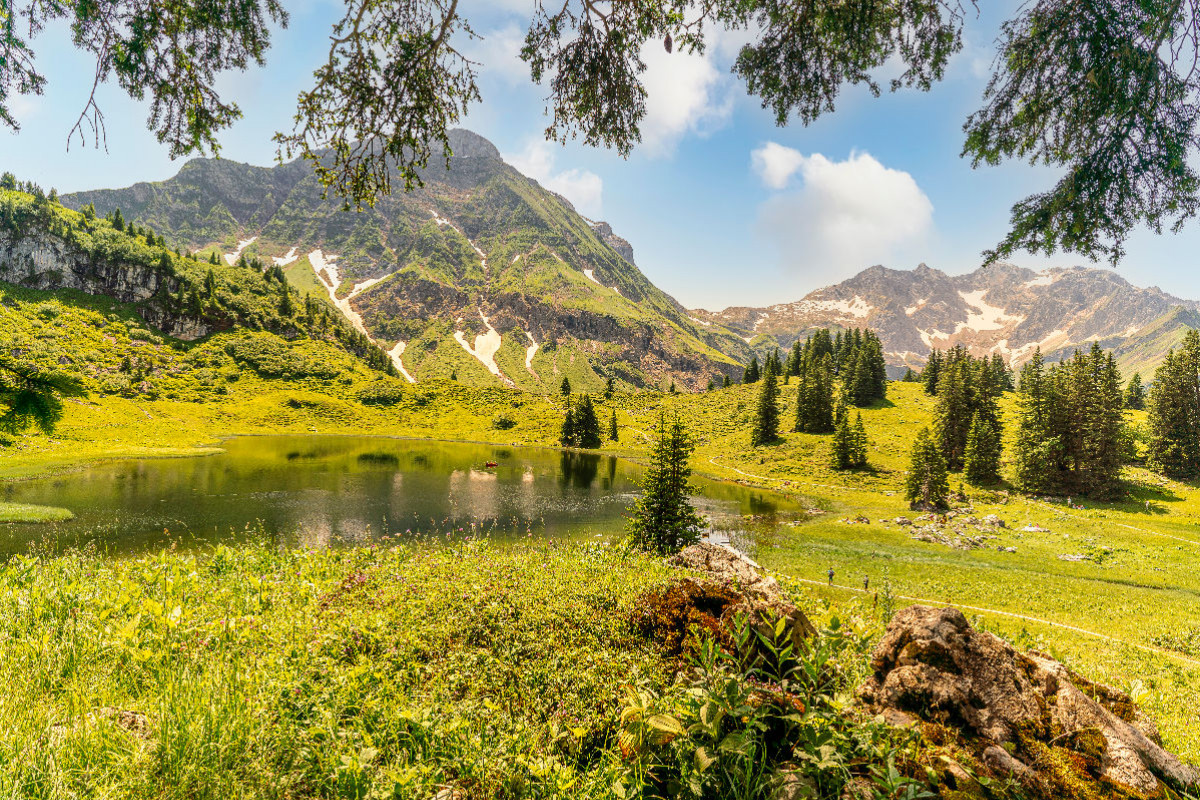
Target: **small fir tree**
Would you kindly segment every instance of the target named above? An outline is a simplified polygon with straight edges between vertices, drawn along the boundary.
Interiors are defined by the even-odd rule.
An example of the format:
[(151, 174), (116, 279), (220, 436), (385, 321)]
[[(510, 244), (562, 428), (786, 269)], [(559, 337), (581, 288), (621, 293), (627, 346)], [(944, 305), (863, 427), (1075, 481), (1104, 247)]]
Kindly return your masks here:
[(968, 437), (964, 462), (964, 471), (966, 479), (974, 485), (983, 485), (996, 482), (999, 478), (1001, 451), (1001, 445), (996, 425), (993, 420), (977, 411), (974, 416)]
[(604, 395), (605, 399), (611, 399), (615, 391), (615, 382), (613, 376), (607, 376), (605, 384)]
[(615, 442), (619, 442), (619, 431), (616, 411), (614, 409), (611, 414), (609, 425), (609, 440)]
[(561, 383), (560, 388), (562, 396), (571, 396), (572, 388), (568, 377), (564, 376)]
[(753, 356), (749, 366), (745, 370), (743, 376), (743, 383), (748, 384), (757, 382), (760, 378), (761, 374), (757, 357)]
[(601, 447), (601, 429), (590, 394), (585, 393), (576, 405), (574, 424), (574, 446), (589, 449)]
[(729, 388), (731, 385), (731, 379), (729, 375), (725, 373), (722, 380), (722, 388)]
[(914, 509), (930, 510), (945, 507), (949, 491), (946, 465), (939, 444), (926, 426), (918, 433), (911, 454), (909, 469), (905, 484), (906, 499), (911, 503)]
[(641, 483), (643, 492), (632, 508), (627, 527), (631, 544), (641, 549), (665, 555), (674, 553), (699, 540), (704, 520), (689, 502), (689, 495), (695, 491), (689, 484), (691, 469), (688, 462), (694, 446), (678, 415), (674, 415), (669, 423), (664, 413), (660, 418), (650, 464)]
[(1125, 407), (1134, 410), (1141, 410), (1145, 409), (1146, 392), (1139, 373), (1134, 373), (1127, 384), (1124, 395), (1123, 402)]
[(779, 413), (778, 404), (779, 388), (772, 360), (768, 360), (766, 368), (761, 379), (762, 386), (759, 393), (751, 436), (751, 445), (755, 447), (777, 441), (779, 434)]
[(861, 469), (867, 466), (867, 455), (868, 441), (860, 412), (856, 412), (856, 421), (851, 431), (850, 452), (850, 463), (852, 468)]

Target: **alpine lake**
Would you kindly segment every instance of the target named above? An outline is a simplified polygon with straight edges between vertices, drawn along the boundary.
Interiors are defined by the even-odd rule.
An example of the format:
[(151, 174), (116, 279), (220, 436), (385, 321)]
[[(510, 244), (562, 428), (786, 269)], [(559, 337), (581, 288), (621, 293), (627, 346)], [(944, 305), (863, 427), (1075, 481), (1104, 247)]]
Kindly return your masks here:
[[(638, 495), (642, 466), (617, 457), (577, 451), (385, 438), (306, 435), (237, 437), (223, 441), (221, 453), (205, 456), (103, 462), (49, 477), (0, 484), (0, 500), (68, 508), (76, 516), (68, 522), (0, 525), (0, 556), (29, 551), (33, 547), (56, 549), (87, 546), (115, 556), (130, 555), (165, 546), (194, 548), (259, 539), (300, 547), (323, 547), (409, 540), (440, 541), (484, 536), (504, 541), (527, 537), (580, 540), (617, 541), (623, 534), (626, 514)], [(806, 518), (797, 502), (767, 491), (694, 477), (694, 504), (710, 521), (709, 536), (752, 550), (758, 531), (774, 530), (781, 522)]]

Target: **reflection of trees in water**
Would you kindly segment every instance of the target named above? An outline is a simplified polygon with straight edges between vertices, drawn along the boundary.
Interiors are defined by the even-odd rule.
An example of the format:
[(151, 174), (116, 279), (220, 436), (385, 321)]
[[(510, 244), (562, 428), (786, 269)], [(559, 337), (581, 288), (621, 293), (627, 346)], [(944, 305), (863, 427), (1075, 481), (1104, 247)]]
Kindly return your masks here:
[(562, 487), (573, 486), (579, 489), (589, 490), (594, 485), (599, 469), (602, 456), (596, 454), (567, 451), (561, 453), (559, 482)]

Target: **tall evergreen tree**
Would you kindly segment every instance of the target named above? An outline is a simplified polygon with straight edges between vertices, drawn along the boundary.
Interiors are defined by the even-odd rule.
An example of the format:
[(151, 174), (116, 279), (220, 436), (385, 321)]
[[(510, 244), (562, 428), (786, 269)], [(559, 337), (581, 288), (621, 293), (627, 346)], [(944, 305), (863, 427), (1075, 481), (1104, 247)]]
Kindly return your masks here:
[(761, 380), (762, 385), (759, 393), (751, 435), (751, 446), (760, 446), (776, 441), (779, 435), (779, 413), (778, 404), (779, 388), (773, 360), (768, 359)]
[(615, 391), (615, 381), (612, 376), (608, 376), (605, 383), (604, 396), (607, 399), (611, 399)]
[(944, 358), (942, 352), (936, 349), (931, 351), (925, 367), (922, 372), (922, 381), (926, 395), (937, 395), (937, 386), (940, 379), (941, 369)]
[(1134, 410), (1142, 410), (1145, 408), (1146, 392), (1139, 373), (1134, 373), (1129, 380), (1124, 393), (1123, 400), (1125, 407)]
[(693, 490), (689, 483), (691, 470), (688, 462), (694, 446), (677, 413), (668, 424), (665, 414), (660, 416), (658, 431), (651, 456), (651, 463), (644, 476), (641, 485), (643, 492), (632, 508), (627, 527), (631, 543), (636, 547), (661, 554), (672, 554), (697, 541), (705, 521), (690, 503), (689, 496)]
[(976, 410), (968, 436), (964, 460), (964, 471), (966, 479), (972, 484), (983, 485), (999, 481), (1001, 450), (1001, 443), (995, 421)]
[(576, 406), (574, 425), (575, 446), (583, 448), (598, 448), (602, 444), (600, 426), (591, 397), (586, 392)]
[(860, 469), (866, 467), (868, 460), (867, 456), (868, 440), (862, 420), (861, 412), (856, 412), (856, 421), (851, 431), (850, 454), (851, 468)]
[(572, 391), (571, 384), (568, 377), (564, 376), (560, 385), (560, 391), (563, 396), (570, 396)]
[(847, 414), (843, 413), (837, 416), (831, 444), (831, 456), (830, 467), (836, 470), (844, 470), (851, 469), (854, 464), (854, 433), (849, 423)]
[(797, 394), (796, 417), (794, 431), (808, 433), (828, 433), (834, 430), (832, 358), (829, 354), (823, 355), (816, 364), (812, 363), (815, 350), (805, 353)]
[(1175, 352), (1171, 350), (1155, 373), (1155, 379), (1148, 396), (1148, 424), (1150, 439), (1148, 450), (1148, 465), (1152, 468), (1174, 478), (1190, 478), (1200, 473), (1200, 404), (1196, 401), (1200, 393), (1200, 380), (1186, 351)]
[(928, 428), (923, 428), (918, 434), (911, 452), (909, 468), (905, 483), (905, 496), (914, 508), (931, 510), (945, 507), (949, 492), (946, 464), (942, 455), (941, 448)]
[(971, 374), (969, 357), (963, 351), (951, 351), (940, 369), (936, 397), (934, 434), (949, 469), (957, 471), (962, 468), (973, 410), (971, 400)]
[(760, 367), (758, 361), (757, 356), (753, 356), (749, 365), (745, 370), (743, 376), (743, 384), (748, 384), (757, 382), (761, 376)]
[(619, 431), (616, 411), (614, 409), (611, 414), (609, 425), (609, 440), (615, 442), (619, 441)]

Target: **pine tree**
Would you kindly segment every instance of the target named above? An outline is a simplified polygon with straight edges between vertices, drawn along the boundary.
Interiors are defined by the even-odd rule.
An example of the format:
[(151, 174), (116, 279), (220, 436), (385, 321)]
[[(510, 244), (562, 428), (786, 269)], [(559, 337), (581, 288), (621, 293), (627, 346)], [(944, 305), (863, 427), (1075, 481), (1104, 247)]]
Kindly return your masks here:
[(925, 367), (922, 372), (922, 381), (925, 393), (929, 395), (936, 395), (938, 382), (940, 379), (941, 369), (944, 359), (942, 352), (936, 349), (931, 351)]
[(956, 471), (962, 468), (973, 410), (970, 393), (970, 359), (965, 351), (951, 351), (939, 371), (940, 375), (937, 388), (934, 429), (936, 442), (940, 448), (949, 469)]
[(604, 394), (605, 399), (611, 399), (615, 391), (615, 381), (612, 376), (608, 376), (606, 379)]
[(918, 374), (909, 367), (906, 367), (905, 371), (901, 379), (901, 382), (908, 383), (920, 382), (920, 378)]
[(832, 358), (829, 354), (824, 355), (817, 364), (811, 364), (814, 350), (804, 354), (797, 395), (796, 418), (794, 428), (797, 432), (812, 433), (828, 433), (834, 430)]
[(217, 283), (215, 274), (213, 270), (209, 269), (205, 275), (204, 286), (205, 296), (211, 298), (216, 294), (217, 288)]
[(1148, 396), (1148, 426), (1150, 438), (1147, 461), (1151, 468), (1175, 478), (1191, 478), (1200, 472), (1200, 416), (1197, 399), (1200, 394), (1200, 381), (1186, 351), (1176, 352), (1171, 350), (1155, 373), (1155, 379)]
[(967, 481), (975, 485), (984, 485), (998, 481), (1001, 455), (1001, 444), (995, 421), (976, 410), (968, 436), (964, 461), (964, 471)]
[(946, 464), (937, 441), (926, 426), (918, 433), (911, 452), (910, 463), (905, 485), (906, 498), (914, 509), (929, 510), (945, 507), (949, 491)]
[(632, 508), (627, 527), (631, 543), (638, 548), (660, 554), (672, 554), (697, 541), (705, 521), (691, 505), (688, 498), (693, 491), (688, 482), (691, 472), (688, 461), (694, 447), (677, 413), (669, 424), (665, 415), (660, 416), (658, 431), (649, 466), (641, 483), (643, 492)]
[(867, 467), (867, 453), (868, 441), (860, 412), (856, 412), (856, 421), (851, 431), (850, 450), (850, 462), (852, 468), (859, 469)]
[(114, 210), (111, 218), (111, 222), (114, 229), (118, 231), (123, 231), (125, 228), (125, 221), (119, 208)]
[(616, 442), (619, 441), (619, 431), (616, 411), (614, 409), (611, 414), (609, 425), (609, 433), (608, 437), (610, 441)]
[(724, 388), (729, 388), (731, 385), (731, 380), (729, 374), (723, 375), (722, 386)]
[(1123, 398), (1123, 402), (1126, 408), (1134, 410), (1143, 410), (1145, 407), (1146, 393), (1139, 373), (1134, 373), (1127, 384)]
[(832, 447), (830, 466), (836, 470), (844, 470), (852, 468), (854, 461), (854, 435), (848, 421), (848, 415), (843, 413), (838, 416), (831, 443)]
[(759, 393), (751, 436), (751, 446), (757, 447), (776, 441), (779, 435), (779, 416), (778, 403), (779, 389), (773, 360), (768, 359), (766, 367), (761, 379), (762, 386)]
[(280, 316), (286, 319), (292, 317), (295, 312), (295, 306), (289, 288), (285, 285), (281, 287), (280, 299), (278, 309)]
[(576, 426), (576, 416), (573, 402), (568, 399), (567, 403), (566, 412), (560, 430), (560, 445), (564, 447), (572, 447), (576, 446), (577, 439)]
[(757, 357), (753, 356), (749, 366), (745, 370), (743, 376), (743, 384), (748, 384), (757, 382), (760, 378), (761, 373)]
[(567, 397), (571, 396), (572, 388), (568, 377), (564, 376), (560, 386), (560, 390), (562, 395)]
[(580, 401), (576, 404), (574, 424), (574, 446), (591, 449), (600, 447), (602, 443), (600, 426), (591, 397), (585, 393)]
[(1013, 479), (1016, 486), (1024, 491), (1035, 492), (1049, 490), (1054, 486), (1061, 443), (1053, 433), (1051, 413), (1055, 400), (1050, 382), (1045, 374), (1043, 360), (1039, 348), (1021, 370), (1018, 388), (1017, 415), (1017, 430), (1013, 462), (1014, 466)]

